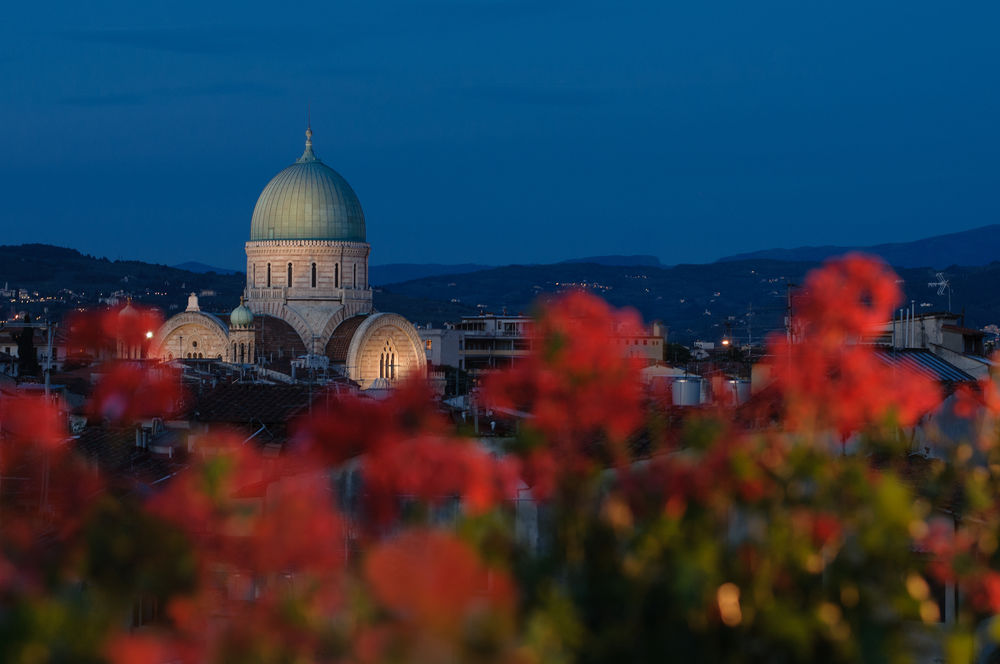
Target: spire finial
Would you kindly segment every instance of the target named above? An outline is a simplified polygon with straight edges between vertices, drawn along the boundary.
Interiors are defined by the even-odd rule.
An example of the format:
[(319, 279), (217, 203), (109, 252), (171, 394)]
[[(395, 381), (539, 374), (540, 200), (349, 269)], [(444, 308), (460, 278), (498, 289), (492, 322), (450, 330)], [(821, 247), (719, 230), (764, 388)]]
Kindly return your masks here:
[(307, 128), (305, 132), (306, 140), (305, 145), (305, 149), (302, 155), (298, 160), (298, 162), (306, 162), (319, 161), (313, 152), (312, 145), (312, 137), (313, 133), (311, 129), (311, 116), (307, 120)]

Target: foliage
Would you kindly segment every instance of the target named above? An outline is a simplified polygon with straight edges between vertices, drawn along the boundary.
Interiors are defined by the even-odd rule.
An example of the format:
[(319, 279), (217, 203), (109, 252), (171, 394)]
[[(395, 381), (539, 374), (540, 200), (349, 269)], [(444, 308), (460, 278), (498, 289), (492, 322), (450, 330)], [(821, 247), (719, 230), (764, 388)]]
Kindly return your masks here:
[[(356, 397), (324, 398), (297, 426), (282, 456), (273, 457), (227, 433), (201, 439), (185, 470), (157, 487), (137, 487), (99, 474), (82, 462), (63, 428), (62, 406), (31, 395), (0, 400), (0, 660), (7, 662), (611, 662), (638, 661), (797, 662), (910, 661), (910, 635), (941, 620), (935, 588), (951, 583), (960, 588), (954, 622), (943, 629), (949, 661), (970, 662), (978, 621), (1000, 610), (1000, 445), (996, 425), (1000, 394), (990, 380), (955, 395), (956, 411), (982, 421), (978, 437), (960, 445), (946, 462), (909, 455), (912, 430), (944, 397), (935, 383), (878, 362), (866, 339), (901, 299), (893, 273), (872, 259), (849, 255), (810, 275), (796, 309), (802, 313), (795, 343), (771, 339), (772, 386), (749, 403), (677, 412), (666, 395), (644, 391), (636, 364), (622, 359), (606, 334), (639, 325), (638, 316), (577, 292), (553, 301), (540, 313), (538, 353), (486, 382), (480, 398), (500, 412), (526, 413), (514, 437), (495, 450), (463, 436), (437, 412), (425, 385), (406, 384), (382, 402)], [(88, 409), (92, 419), (124, 422), (173, 411), (182, 397), (175, 373), (120, 362), (106, 371)], [(107, 347), (106, 336), (131, 334), (114, 311), (76, 322), (79, 345)], [(141, 628), (133, 628), (142, 606), (157, 609)], [(360, 491), (341, 490), (353, 478)]]

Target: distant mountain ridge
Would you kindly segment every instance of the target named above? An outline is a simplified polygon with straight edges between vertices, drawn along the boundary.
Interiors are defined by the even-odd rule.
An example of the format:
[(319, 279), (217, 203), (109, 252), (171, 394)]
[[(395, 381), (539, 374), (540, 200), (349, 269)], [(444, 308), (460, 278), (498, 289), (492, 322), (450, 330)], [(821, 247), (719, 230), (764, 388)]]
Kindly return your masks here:
[[(501, 266), (470, 263), (452, 264), (428, 263), (390, 263), (392, 264), (373, 265), (369, 266), (369, 280), (372, 284), (381, 285), (450, 274), (463, 274), (496, 268)], [(653, 255), (603, 255), (562, 260), (558, 263), (581, 263), (614, 266), (646, 266), (661, 267), (661, 261)]]
[(174, 268), (200, 274), (214, 273), (226, 275), (242, 274), (242, 271), (216, 267), (194, 261), (189, 261), (171, 266)]
[[(666, 322), (672, 339), (686, 344), (697, 339), (720, 340), (728, 328), (736, 338), (758, 342), (768, 333), (783, 330), (789, 284), (801, 283), (807, 272), (818, 265), (813, 261), (794, 262), (763, 259), (663, 267), (640, 266), (629, 267), (574, 263), (502, 267), (463, 274), (442, 275), (383, 286), (381, 292), (422, 302), (437, 300), (483, 313), (531, 313), (538, 302), (563, 291), (582, 290), (601, 296), (614, 306), (635, 308), (646, 321), (659, 320)], [(952, 311), (967, 314), (966, 325), (974, 327), (1000, 323), (1000, 261), (986, 266), (951, 266), (946, 272), (952, 286)], [(913, 301), (918, 312), (947, 310), (948, 296), (927, 285), (936, 280), (936, 269), (896, 267), (907, 302)]]
[(738, 254), (721, 258), (716, 262), (725, 262), (762, 259), (796, 262), (802, 261), (817, 262), (852, 251), (859, 251), (880, 256), (892, 266), (909, 268), (924, 267), (943, 269), (953, 265), (970, 266), (986, 265), (1000, 260), (1000, 223), (968, 230), (955, 232), (912, 241), (865, 246), (809, 246), (786, 249), (770, 249)]
[(414, 263), (390, 263), (392, 264), (374, 265), (369, 265), (369, 282), (375, 285), (380, 285), (448, 274), (460, 274), (489, 269), (495, 266), (468, 263), (456, 264), (446, 264), (430, 263), (426, 264)]
[(663, 266), (659, 258), (651, 255), (604, 255), (602, 256), (593, 256), (564, 260), (558, 262), (565, 264), (592, 264), (608, 266), (631, 267), (636, 266), (659, 267)]

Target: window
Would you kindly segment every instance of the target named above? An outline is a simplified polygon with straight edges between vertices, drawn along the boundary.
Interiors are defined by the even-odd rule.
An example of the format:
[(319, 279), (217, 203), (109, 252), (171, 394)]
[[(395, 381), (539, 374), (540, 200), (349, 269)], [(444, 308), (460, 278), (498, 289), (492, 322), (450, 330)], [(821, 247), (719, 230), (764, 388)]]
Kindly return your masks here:
[(425, 341), (425, 346), (426, 350), (431, 350), (432, 348), (432, 340), (429, 339)]
[(271, 286), (271, 264), (267, 263), (266, 286), (266, 287), (270, 288)]
[(335, 264), (335, 288), (339, 288), (340, 286), (339, 263)]
[(358, 288), (357, 270), (357, 266), (356, 262), (353, 266), (353, 276), (352, 287), (356, 289)]
[(317, 264), (314, 262), (311, 267), (311, 286), (316, 289), (317, 283)]
[(390, 340), (387, 339), (380, 355), (379, 373), (379, 377), (391, 380), (396, 380), (396, 360), (394, 350)]
[(288, 263), (287, 266), (287, 286), (290, 287), (292, 286), (292, 263)]
[(192, 341), (192, 347), (196, 348), (198, 346), (198, 342), (196, 341)]
[(252, 283), (255, 288), (257, 286), (256, 275), (256, 266), (255, 262), (252, 266)]

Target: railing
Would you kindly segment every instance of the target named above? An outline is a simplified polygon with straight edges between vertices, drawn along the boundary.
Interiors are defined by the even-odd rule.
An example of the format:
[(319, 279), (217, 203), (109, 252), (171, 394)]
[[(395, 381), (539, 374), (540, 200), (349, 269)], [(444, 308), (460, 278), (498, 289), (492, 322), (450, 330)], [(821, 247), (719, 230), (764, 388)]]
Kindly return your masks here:
[(287, 297), (287, 287), (272, 287), (270, 288), (252, 288), (248, 289), (249, 300), (275, 300), (286, 301)]

